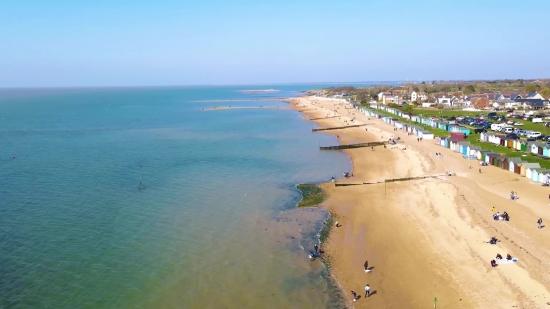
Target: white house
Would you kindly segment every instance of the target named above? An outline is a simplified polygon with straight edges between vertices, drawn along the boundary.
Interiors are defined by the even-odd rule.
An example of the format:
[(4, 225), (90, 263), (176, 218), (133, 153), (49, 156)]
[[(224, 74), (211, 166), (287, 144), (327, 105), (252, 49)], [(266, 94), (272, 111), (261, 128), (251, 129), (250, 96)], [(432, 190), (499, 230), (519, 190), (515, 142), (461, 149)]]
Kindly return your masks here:
[(447, 106), (451, 106), (451, 99), (450, 97), (442, 96), (437, 98), (437, 102), (438, 104), (442, 104)]
[(423, 108), (429, 108), (433, 106), (435, 104), (433, 103), (427, 102), (423, 102), (422, 105)]
[(426, 94), (422, 92), (418, 92), (414, 91), (411, 94), (411, 101), (413, 102), (417, 102), (417, 100), (424, 101), (428, 100), (428, 98)]
[(391, 92), (380, 92), (378, 95), (378, 101), (382, 101), (384, 96), (389, 95), (387, 96), (391, 95)]
[(533, 92), (526, 95), (525, 99), (537, 99), (544, 100), (544, 97), (537, 92)]

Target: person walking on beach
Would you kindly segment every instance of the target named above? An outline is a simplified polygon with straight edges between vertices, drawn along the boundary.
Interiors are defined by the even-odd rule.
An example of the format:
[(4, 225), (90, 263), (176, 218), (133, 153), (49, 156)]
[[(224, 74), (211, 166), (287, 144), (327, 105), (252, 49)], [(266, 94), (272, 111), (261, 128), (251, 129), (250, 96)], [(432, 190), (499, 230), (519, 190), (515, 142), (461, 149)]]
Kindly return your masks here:
[(538, 229), (541, 229), (542, 227), (542, 218), (539, 218), (537, 222), (538, 224)]
[(368, 261), (369, 260), (365, 261), (364, 266), (364, 271), (367, 272), (368, 272)]
[(353, 298), (354, 303), (357, 299), (357, 295), (355, 291), (351, 291)]
[(365, 287), (365, 298), (369, 297), (370, 295), (370, 287), (368, 283)]
[(315, 253), (318, 253), (318, 246), (316, 243), (314, 246)]

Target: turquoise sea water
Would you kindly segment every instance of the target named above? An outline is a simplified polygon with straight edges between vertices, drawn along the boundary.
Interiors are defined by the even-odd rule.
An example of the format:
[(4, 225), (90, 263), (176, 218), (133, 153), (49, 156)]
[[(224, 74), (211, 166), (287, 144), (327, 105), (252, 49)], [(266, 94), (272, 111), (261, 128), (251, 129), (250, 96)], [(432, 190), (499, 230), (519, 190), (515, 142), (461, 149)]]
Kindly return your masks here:
[[(349, 159), (341, 152), (319, 152), (318, 144), (337, 144), (332, 136), (311, 132), (312, 123), (302, 120), (300, 113), (287, 109), (265, 109), (201, 111), (205, 107), (228, 105), (248, 106), (284, 104), (260, 99), (298, 95), (297, 91), (321, 87), (326, 85), (262, 86), (114, 89), (0, 90), (0, 308), (329, 308), (336, 303), (322, 264), (309, 262), (307, 256), (326, 213), (312, 209), (294, 209), (300, 195), (294, 187), (297, 183), (325, 180), (350, 169)], [(259, 99), (255, 102), (203, 103), (192, 100)], [(281, 89), (276, 93), (242, 94), (238, 89)], [(138, 190), (141, 164), (145, 190)]]

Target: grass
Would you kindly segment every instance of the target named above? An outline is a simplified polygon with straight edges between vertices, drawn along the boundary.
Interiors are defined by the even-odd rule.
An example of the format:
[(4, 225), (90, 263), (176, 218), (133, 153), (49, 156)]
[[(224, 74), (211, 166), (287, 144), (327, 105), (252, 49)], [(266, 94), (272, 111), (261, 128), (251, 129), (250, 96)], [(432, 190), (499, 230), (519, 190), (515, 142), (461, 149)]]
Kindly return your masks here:
[(409, 124), (414, 125), (418, 127), (421, 127), (427, 131), (434, 133), (435, 136), (442, 137), (446, 137), (450, 136), (450, 132), (429, 126), (409, 120), (403, 118), (394, 114), (387, 112), (383, 110), (373, 109), (366, 105), (361, 106), (365, 108), (372, 110), (378, 114), (379, 114), (392, 117), (400, 120), (400, 122)]
[(320, 234), (319, 238), (321, 243), (323, 243), (328, 237), (331, 229), (333, 225), (334, 220), (333, 219), (333, 214), (331, 213), (329, 217), (326, 221), (321, 231), (320, 230)]
[[(456, 117), (463, 116), (467, 116), (474, 117), (482, 114), (486, 116), (488, 112), (484, 112), (453, 110), (446, 110), (424, 109), (414, 109), (414, 112), (416, 115), (428, 117), (434, 116), (440, 118), (443, 116), (451, 117), (452, 116)], [(544, 135), (550, 135), (550, 128), (543, 125), (543, 123), (535, 123), (528, 121), (516, 119), (515, 118), (511, 120), (525, 124), (517, 127), (521, 129), (541, 132)], [(505, 116), (508, 112), (497, 112), (497, 114)], [(499, 121), (494, 123), (500, 123)]]
[[(521, 157), (522, 161), (533, 163), (538, 163), (542, 168), (550, 169), (550, 160), (546, 160), (535, 156), (530, 153), (524, 152), (506, 147), (502, 146), (498, 146), (493, 144), (479, 141), (480, 137), (480, 134), (475, 134), (471, 133), (465, 141), (469, 142), (473, 145), (479, 146), (484, 150), (490, 151), (509, 157)], [(375, 112), (397, 118), (402, 122), (417, 125), (424, 128), (428, 131), (433, 133), (437, 136), (449, 136), (449, 132), (416, 123), (385, 111), (374, 109)], [(438, 110), (429, 110), (432, 114), (428, 113), (424, 113), (423, 116), (440, 116), (444, 115), (451, 116), (462, 116), (469, 115), (466, 113), (472, 113), (479, 116), (479, 112), (448, 111), (443, 111), (440, 115)], [(530, 123), (530, 125), (537, 125), (539, 124)], [(363, 107), (371, 109), (369, 106), (365, 106)], [(470, 127), (473, 133), (473, 127), (465, 126)], [(420, 115), (420, 111), (416, 114)], [(540, 128), (535, 129), (540, 131)], [(523, 127), (527, 127), (527, 123), (526, 125)], [(541, 125), (539, 127), (545, 127)]]
[(301, 192), (302, 198), (296, 207), (308, 207), (315, 206), (321, 204), (324, 200), (326, 196), (325, 192), (321, 188), (318, 184), (300, 184), (296, 186)]
[(499, 146), (489, 143), (479, 141), (480, 135), (478, 134), (471, 134), (466, 140), (473, 145), (480, 146), (484, 150), (491, 151), (503, 155), (507, 157), (521, 157), (522, 161), (533, 163), (539, 163), (542, 168), (550, 169), (550, 160), (546, 160), (533, 155), (532, 154), (513, 149), (503, 146)]

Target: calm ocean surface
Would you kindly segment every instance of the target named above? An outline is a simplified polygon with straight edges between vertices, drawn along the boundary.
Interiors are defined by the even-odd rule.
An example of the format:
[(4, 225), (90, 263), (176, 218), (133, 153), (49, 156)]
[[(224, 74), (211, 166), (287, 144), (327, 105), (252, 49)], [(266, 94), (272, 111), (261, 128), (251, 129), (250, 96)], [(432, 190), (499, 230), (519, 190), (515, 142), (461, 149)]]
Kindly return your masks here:
[[(297, 91), (324, 87), (328, 85), (265, 86), (107, 89), (0, 90), (0, 308), (333, 308), (337, 302), (322, 263), (309, 261), (307, 255), (327, 214), (316, 209), (294, 209), (300, 197), (294, 186), (298, 183), (325, 180), (350, 169), (349, 159), (342, 152), (319, 152), (318, 144), (337, 144), (332, 136), (311, 132), (312, 123), (302, 120), (298, 112), (287, 109), (200, 111), (205, 107), (229, 105), (238, 106), (285, 105), (279, 102), (260, 100), (271, 97), (288, 97), (298, 95)], [(260, 99), (256, 102), (203, 103), (191, 100)], [(276, 93), (242, 94), (238, 89), (281, 89)], [(138, 190), (141, 166), (146, 189)]]

